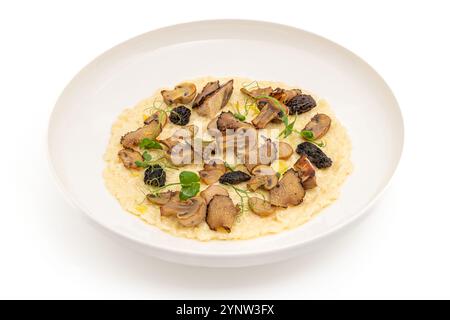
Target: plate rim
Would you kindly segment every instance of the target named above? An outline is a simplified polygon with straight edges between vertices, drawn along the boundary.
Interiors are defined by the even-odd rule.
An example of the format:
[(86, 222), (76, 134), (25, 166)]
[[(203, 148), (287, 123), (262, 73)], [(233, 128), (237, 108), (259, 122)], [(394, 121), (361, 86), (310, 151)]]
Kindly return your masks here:
[[(168, 25), (145, 32), (125, 40), (107, 49), (83, 66), (70, 80), (59, 95), (53, 107), (48, 120), (45, 143), (46, 153), (49, 169), (60, 192), (70, 205), (80, 211), (103, 230), (109, 231), (109, 233), (136, 244), (160, 252), (168, 252), (176, 255), (203, 258), (228, 258), (245, 256), (251, 258), (289, 251), (308, 246), (329, 238), (345, 228), (355, 224), (355, 222), (368, 213), (369, 209), (380, 199), (391, 184), (400, 164), (404, 152), (405, 128), (403, 114), (397, 99), (392, 90), (383, 77), (364, 59), (352, 51), (334, 41), (310, 31), (293, 26), (270, 21), (246, 19), (208, 19), (204, 20), (197, 20)], [(360, 210), (355, 214), (326, 231), (316, 235), (305, 241), (281, 246), (272, 249), (260, 250), (252, 252), (200, 252), (187, 249), (180, 250), (169, 247), (151, 244), (140, 240), (131, 235), (122, 232), (104, 224), (98, 219), (74, 197), (59, 177), (52, 158), (50, 137), (51, 125), (54, 120), (57, 111), (60, 107), (62, 98), (81, 75), (94, 64), (106, 56), (109, 52), (113, 51), (130, 42), (135, 41), (152, 33), (157, 33), (176, 28), (181, 28), (193, 25), (209, 24), (212, 23), (241, 24), (243, 23), (289, 29), (294, 32), (301, 32), (330, 43), (362, 62), (382, 81), (392, 98), (398, 113), (400, 124), (399, 131), (400, 135), (398, 157), (389, 174), (386, 182), (376, 195)], [(238, 241), (251, 241), (256, 239), (252, 238)], [(246, 265), (254, 265), (262, 263), (249, 263)], [(184, 239), (182, 240), (197, 241), (196, 239)], [(199, 265), (201, 263), (187, 263)], [(166, 258), (161, 258), (167, 260), (174, 260)]]

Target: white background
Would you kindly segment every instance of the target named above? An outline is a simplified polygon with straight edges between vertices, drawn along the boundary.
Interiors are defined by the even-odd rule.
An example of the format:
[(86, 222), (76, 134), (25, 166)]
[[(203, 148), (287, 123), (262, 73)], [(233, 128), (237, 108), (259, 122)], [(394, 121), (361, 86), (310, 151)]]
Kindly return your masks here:
[[(221, 1), (3, 1), (0, 5), (0, 109), (2, 147), (0, 161), (0, 298), (145, 298), (149, 299), (262, 298), (450, 298), (450, 190), (449, 186), (450, 148), (448, 140), (450, 129), (450, 25), (448, 1)], [(211, 18), (234, 18), (257, 19), (289, 24), (322, 35), (354, 51), (378, 70), (396, 94), (404, 115), (406, 130), (406, 141), (402, 161), (389, 189), (367, 217), (354, 228), (328, 242), (323, 248), (293, 260), (266, 266), (230, 270), (187, 267), (159, 261), (131, 251), (95, 229), (80, 212), (69, 206), (56, 188), (48, 169), (45, 146), (45, 137), (48, 117), (59, 94), (74, 75), (88, 62), (117, 43), (155, 28), (177, 23)]]

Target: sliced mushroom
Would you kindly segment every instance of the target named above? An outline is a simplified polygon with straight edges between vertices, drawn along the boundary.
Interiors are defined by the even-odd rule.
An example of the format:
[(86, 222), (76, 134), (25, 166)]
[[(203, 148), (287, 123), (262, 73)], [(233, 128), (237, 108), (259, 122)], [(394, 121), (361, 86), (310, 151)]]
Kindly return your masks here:
[(209, 82), (205, 85), (200, 94), (198, 94), (193, 103), (192, 107), (195, 108), (196, 108), (201, 105), (204, 101), (204, 99), (212, 93), (219, 89), (220, 87), (219, 81), (212, 81), (214, 82)]
[(220, 186), (216, 185), (211, 185), (206, 188), (206, 189), (201, 192), (200, 191), (200, 196), (203, 197), (207, 204), (211, 203), (210, 202), (216, 195), (229, 196), (229, 194), (227, 190)]
[(185, 201), (191, 203), (191, 208), (184, 212), (178, 212), (177, 216), (179, 223), (186, 227), (192, 227), (197, 225), (204, 221), (205, 221), (207, 210), (207, 206), (205, 201), (202, 197), (198, 196)]
[(256, 128), (261, 129), (265, 128), (271, 121), (277, 118), (279, 118), (279, 114), (280, 110), (276, 107), (274, 103), (270, 101), (269, 103), (264, 106), (260, 112), (252, 121), (253, 124)]
[(199, 104), (195, 107), (199, 115), (206, 117), (211, 118), (215, 117), (220, 110), (227, 104), (230, 98), (233, 91), (233, 80), (230, 80), (211, 93), (205, 96)]
[(200, 177), (203, 182), (208, 185), (214, 184), (214, 183), (218, 182), (221, 176), (226, 172), (226, 168), (222, 161), (216, 160), (212, 160), (211, 162), (207, 163), (204, 164), (204, 169), (200, 171), (199, 172)]
[(225, 133), (228, 129), (232, 130), (236, 130), (242, 128), (252, 128), (254, 127), (250, 124), (245, 122), (240, 121), (234, 117), (233, 112), (232, 114), (229, 110), (228, 112), (222, 112), (217, 119), (217, 129), (222, 132)]
[(171, 105), (175, 103), (179, 103), (186, 104), (191, 102), (195, 98), (196, 92), (196, 86), (192, 83), (184, 82), (186, 83), (181, 83), (176, 86), (173, 90), (161, 90), (161, 94), (166, 104)]
[(276, 88), (270, 95), (279, 101), (284, 104), (296, 96), (303, 93), (302, 92), (300, 89), (293, 89), (285, 90), (287, 89)]
[(160, 206), (167, 204), (173, 197), (177, 197), (179, 196), (179, 192), (173, 191), (167, 191), (157, 194), (147, 194), (146, 199), (151, 203)]
[(278, 182), (278, 178), (274, 169), (269, 166), (265, 165), (259, 165), (252, 169), (253, 176), (246, 186), (251, 190), (255, 192), (258, 188), (263, 187), (267, 190), (271, 190), (276, 186)]
[(312, 117), (311, 121), (305, 126), (303, 130), (306, 131), (311, 131), (313, 134), (313, 140), (318, 139), (324, 136), (328, 131), (330, 127), (331, 123), (331, 118), (325, 114), (316, 114), (316, 115)]
[(172, 136), (166, 139), (159, 140), (159, 142), (165, 145), (169, 150), (171, 149), (180, 143), (189, 143), (192, 139), (197, 133), (199, 129), (196, 125), (190, 125), (183, 128), (176, 130), (172, 135)]
[(317, 186), (316, 178), (315, 174), (315, 170), (313, 166), (309, 160), (306, 155), (301, 155), (301, 156), (293, 166), (294, 170), (298, 171), (300, 176), (301, 181), (304, 188), (305, 189), (311, 189)]
[(302, 185), (299, 177), (297, 172), (290, 168), (283, 176), (275, 188), (270, 191), (270, 203), (275, 206), (285, 208), (289, 206), (294, 206), (298, 205), (302, 202), (305, 195), (305, 191)]
[(259, 147), (258, 152), (258, 158), (259, 164), (269, 165), (277, 159), (278, 155), (278, 153), (277, 144), (270, 139), (266, 139), (265, 143), (261, 146)]
[(264, 96), (263, 95), (267, 96), (272, 94), (273, 90), (271, 87), (261, 88), (257, 88), (252, 90), (248, 90), (244, 87), (240, 89), (241, 92), (255, 99), (260, 96)]
[(293, 153), (293, 149), (288, 143), (284, 142), (279, 142), (278, 149), (278, 159), (286, 160), (290, 158)]
[(148, 117), (144, 120), (144, 124), (147, 125), (151, 124), (151, 122), (155, 121), (159, 121), (159, 122), (163, 128), (167, 123), (167, 117), (168, 119), (166, 112), (165, 112), (161, 110), (154, 113)]
[(206, 204), (205, 200), (201, 197), (198, 196), (184, 201), (179, 199), (179, 197), (172, 197), (167, 203), (160, 207), (160, 211), (161, 215), (166, 217), (175, 216), (180, 224), (187, 227), (192, 227), (197, 225), (204, 221), (206, 216)]
[(253, 212), (259, 216), (264, 217), (268, 216), (272, 214), (276, 211), (276, 208), (272, 206), (270, 202), (259, 198), (253, 197), (252, 197), (248, 199), (248, 203), (249, 207), (252, 211)]
[(124, 148), (126, 149), (119, 150), (118, 155), (120, 159), (123, 163), (126, 168), (131, 169), (136, 169), (140, 168), (136, 165), (136, 161), (143, 161), (143, 159), (140, 153), (139, 152), (132, 149)]
[(216, 231), (222, 228), (229, 232), (230, 232), (233, 225), (236, 217), (239, 211), (229, 196), (219, 195), (215, 195), (208, 205), (206, 221), (208, 225), (211, 229)]
[(142, 139), (147, 138), (152, 140), (156, 139), (162, 130), (162, 126), (157, 119), (153, 119), (152, 121), (140, 128), (134, 131), (128, 133), (124, 135), (121, 139), (121, 144), (126, 148), (132, 149), (137, 147), (142, 140)]

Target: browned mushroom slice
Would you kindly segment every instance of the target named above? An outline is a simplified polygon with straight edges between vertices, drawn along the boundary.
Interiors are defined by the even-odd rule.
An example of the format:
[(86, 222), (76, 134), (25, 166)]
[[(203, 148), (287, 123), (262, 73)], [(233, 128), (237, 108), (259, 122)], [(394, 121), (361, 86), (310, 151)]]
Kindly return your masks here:
[(161, 93), (165, 103), (169, 105), (176, 103), (181, 103), (186, 104), (191, 102), (195, 98), (196, 92), (196, 87), (193, 83), (189, 83), (185, 82), (177, 85), (173, 90), (162, 90)]
[(179, 192), (171, 191), (167, 191), (157, 194), (147, 194), (146, 199), (151, 203), (160, 206), (167, 204), (173, 197), (177, 197), (179, 196)]
[(273, 91), (274, 90), (270, 87), (262, 88), (257, 88), (252, 90), (248, 90), (244, 87), (240, 89), (241, 92), (251, 97), (252, 98), (256, 99), (257, 97), (265, 95), (266, 96), (270, 95)]
[(206, 221), (208, 225), (211, 229), (216, 231), (222, 228), (228, 232), (230, 232), (233, 225), (236, 217), (239, 211), (229, 196), (219, 195), (215, 195), (208, 205)]
[(315, 170), (313, 166), (309, 160), (306, 155), (301, 155), (301, 156), (293, 166), (294, 170), (298, 171), (300, 176), (301, 181), (304, 188), (305, 189), (311, 189), (317, 186), (316, 178), (315, 174)]
[(258, 99), (257, 105), (260, 109), (260, 113), (252, 120), (253, 125), (258, 129), (262, 129), (266, 127), (269, 122), (276, 120), (281, 120), (284, 114), (288, 113), (287, 107), (283, 104), (274, 99), (264, 98), (260, 98), (262, 99)]
[(203, 197), (207, 204), (209, 204), (211, 200), (212, 200), (214, 196), (219, 195), (225, 196), (229, 196), (229, 194), (227, 190), (220, 186), (216, 185), (211, 185), (206, 188), (206, 189), (201, 192), (200, 191), (200, 196)]
[(182, 212), (178, 212), (177, 216), (179, 223), (186, 227), (192, 227), (197, 225), (204, 221), (205, 221), (207, 210), (207, 206), (205, 201), (202, 197), (198, 196), (193, 198), (186, 200), (186, 202), (190, 202), (191, 206), (189, 210)]
[(233, 91), (233, 80), (230, 80), (215, 91), (206, 96), (203, 100), (202, 103), (197, 106), (196, 109), (199, 115), (206, 117), (211, 118), (215, 117), (220, 110), (227, 104), (230, 98)]
[(159, 122), (163, 128), (167, 123), (167, 113), (161, 110), (154, 113), (148, 117), (144, 120), (144, 124), (147, 125), (151, 124), (151, 122), (155, 121), (159, 121)]
[(276, 208), (272, 206), (270, 202), (259, 198), (253, 197), (252, 197), (248, 199), (248, 203), (250, 210), (259, 216), (264, 217), (268, 216), (272, 214), (276, 211)]
[(290, 158), (293, 153), (293, 149), (288, 143), (284, 142), (279, 142), (278, 149), (278, 159), (286, 160)]
[(286, 103), (294, 97), (300, 94), (302, 94), (302, 91), (299, 89), (293, 89), (285, 90), (287, 89), (276, 88), (270, 95), (279, 101), (284, 104)]
[(173, 197), (165, 204), (160, 207), (160, 212), (162, 216), (168, 217), (175, 216), (180, 224), (187, 227), (192, 227), (197, 225), (204, 221), (206, 216), (206, 204), (204, 199), (198, 196), (184, 201), (179, 199), (179, 197)]
[(159, 142), (165, 145), (169, 150), (181, 143), (188, 142), (188, 144), (197, 133), (199, 129), (196, 125), (190, 125), (183, 128), (176, 130), (172, 135), (172, 136), (166, 139), (159, 140)]
[(279, 182), (277, 186), (270, 191), (270, 203), (275, 206), (279, 207), (283, 207), (294, 206), (298, 205), (302, 202), (305, 195), (305, 192), (297, 172), (291, 169), (284, 174), (282, 178)]
[(120, 159), (126, 168), (131, 169), (136, 169), (140, 168), (136, 165), (136, 161), (143, 161), (143, 159), (140, 153), (132, 149), (128, 149), (126, 148), (121, 150), (117, 153)]
[(250, 128), (254, 127), (250, 124), (245, 122), (240, 121), (234, 117), (233, 113), (229, 112), (222, 112), (217, 119), (217, 129), (222, 132), (224, 132), (228, 129), (235, 130), (242, 128)]
[(148, 124), (134, 131), (128, 133), (124, 135), (121, 139), (121, 144), (126, 148), (132, 149), (137, 147), (141, 141), (145, 138), (152, 140), (156, 139), (162, 130), (162, 126), (158, 120), (153, 120)]
[(200, 177), (203, 182), (208, 185), (214, 184), (214, 183), (218, 182), (221, 176), (226, 172), (226, 168), (222, 161), (216, 160), (212, 160), (211, 162), (207, 163), (204, 164), (204, 169), (200, 171), (199, 172)]
[(311, 131), (313, 134), (313, 140), (318, 139), (324, 136), (328, 131), (330, 127), (331, 123), (331, 118), (325, 114), (316, 114), (316, 115), (312, 117), (311, 121), (307, 124), (303, 130), (306, 131)]
[(198, 94), (193, 103), (192, 107), (195, 108), (196, 108), (203, 103), (204, 99), (209, 95), (219, 89), (220, 87), (219, 81), (212, 81), (214, 82), (209, 82), (205, 85), (200, 94)]
[(278, 178), (274, 169), (269, 166), (265, 165), (258, 165), (250, 172), (254, 175), (248, 183), (247, 186), (250, 190), (255, 191), (259, 188), (262, 187), (267, 190), (271, 190), (276, 186), (278, 182)]

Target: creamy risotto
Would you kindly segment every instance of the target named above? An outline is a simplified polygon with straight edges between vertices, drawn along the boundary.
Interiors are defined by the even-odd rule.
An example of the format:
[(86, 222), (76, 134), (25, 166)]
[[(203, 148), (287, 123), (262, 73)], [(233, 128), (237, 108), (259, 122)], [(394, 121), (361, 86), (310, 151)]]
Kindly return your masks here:
[[(299, 110), (307, 104), (295, 104), (286, 100), (273, 104), (274, 108), (281, 104), (289, 106), (289, 115), (280, 113), (265, 126), (264, 118), (251, 122), (265, 111), (263, 101), (270, 105), (273, 101), (268, 96), (280, 98), (268, 91), (254, 91), (253, 98), (248, 93), (259, 88), (281, 88), (285, 90), (297, 88), (288, 86), (283, 83), (239, 78), (216, 78), (208, 77), (187, 81), (196, 92), (189, 91), (183, 92), (186, 103), (177, 103), (173, 87), (167, 88), (164, 96), (159, 89), (154, 95), (123, 111), (112, 126), (110, 139), (104, 157), (106, 165), (103, 175), (106, 187), (125, 210), (137, 216), (150, 225), (177, 236), (205, 241), (218, 239), (223, 240), (248, 239), (279, 232), (297, 227), (306, 222), (338, 198), (340, 188), (352, 170), (351, 157), (351, 142), (346, 130), (336, 117), (327, 101), (299, 88), (303, 96), (312, 96), (316, 105), (310, 110)], [(214, 185), (226, 190), (226, 195), (212, 194), (214, 200), (208, 199), (202, 200), (199, 192), (192, 199), (199, 198), (204, 211), (203, 216), (184, 224), (174, 214), (164, 214), (163, 207), (145, 197), (149, 193), (156, 197), (161, 193), (180, 191), (179, 173), (185, 171), (196, 173), (206, 169), (203, 163), (176, 166), (159, 155), (167, 153), (167, 145), (161, 143), (153, 150), (152, 142), (158, 143), (171, 137), (176, 130), (194, 125), (200, 130), (197, 135), (204, 145), (218, 140), (207, 133), (206, 128), (220, 113), (228, 112), (251, 129), (257, 128), (259, 137), (263, 136), (266, 142), (268, 137), (261, 134), (262, 130), (274, 141), (278, 139), (283, 142), (288, 154), (271, 160), (264, 165), (273, 168), (274, 186), (269, 186), (273, 181), (267, 181), (266, 185), (256, 185), (253, 191), (248, 184), (256, 178), (252, 167), (237, 163), (226, 163), (223, 171), (218, 176), (228, 173), (229, 183), (222, 183), (213, 177)], [(219, 112), (203, 107), (192, 108), (193, 98), (200, 95), (206, 84), (218, 81), (222, 85), (233, 79), (233, 91), (228, 101), (220, 101), (213, 106), (220, 108)], [(167, 121), (159, 135), (146, 140), (147, 145), (127, 134), (143, 127), (144, 122), (157, 113), (160, 122)], [(146, 151), (151, 155), (150, 163), (156, 159), (161, 159), (160, 169), (165, 173), (164, 188), (154, 179), (148, 185), (144, 181), (150, 166), (141, 155)], [(275, 191), (286, 176), (285, 182), (289, 184), (291, 179), (300, 181), (297, 192), (302, 193), (299, 199), (288, 199), (284, 206), (283, 190)], [(211, 212), (213, 206), (217, 207), (216, 211), (231, 210), (231, 223), (226, 224), (221, 217), (212, 217), (223, 212)], [(299, 151), (305, 151), (305, 163), (312, 171), (308, 177), (298, 163), (300, 157)], [(309, 152), (311, 145), (322, 151), (333, 163), (314, 158), (315, 149)], [(192, 111), (189, 118), (182, 109), (177, 113), (170, 116), (170, 111), (182, 104)], [(324, 115), (325, 130), (312, 120), (316, 114)], [(257, 214), (248, 203), (250, 198), (258, 198), (252, 204), (265, 209)], [(121, 153), (126, 142), (135, 147), (129, 154)], [(171, 201), (183, 202), (174, 192), (163, 202)], [(206, 189), (205, 177), (201, 175), (200, 192)], [(305, 142), (309, 144), (303, 149), (296, 146)], [(241, 88), (247, 88), (247, 94), (241, 93)], [(229, 201), (223, 205), (218, 198)], [(319, 138), (316, 129), (322, 131)], [(229, 198), (236, 209), (231, 208)], [(187, 193), (197, 191), (190, 188)], [(221, 109), (220, 102), (226, 105)], [(243, 172), (241, 177), (236, 171)], [(166, 115), (168, 119), (161, 120)]]

